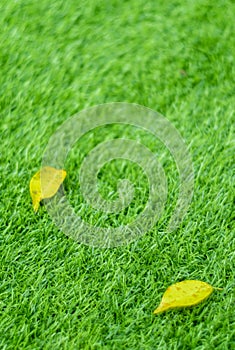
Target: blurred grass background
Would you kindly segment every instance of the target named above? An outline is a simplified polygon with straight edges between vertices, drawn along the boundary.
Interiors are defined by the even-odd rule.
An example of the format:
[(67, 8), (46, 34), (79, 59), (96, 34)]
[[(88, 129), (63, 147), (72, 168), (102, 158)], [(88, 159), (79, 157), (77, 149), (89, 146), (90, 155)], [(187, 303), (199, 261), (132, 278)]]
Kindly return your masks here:
[[(154, 1), (132, 0), (122, 2), (113, 0), (100, 2), (92, 1), (10, 1), (2, 0), (0, 6), (0, 76), (1, 188), (0, 223), (1, 233), (0, 348), (5, 349), (232, 349), (235, 341), (234, 298), (234, 161), (235, 27), (234, 23), (235, 1)], [(169, 205), (161, 224), (130, 245), (110, 250), (90, 248), (72, 241), (55, 227), (45, 209), (41, 207), (38, 215), (34, 216), (28, 189), (30, 178), (40, 167), (42, 154), (49, 139), (58, 126), (72, 115), (87, 107), (114, 101), (136, 103), (149, 107), (166, 116), (179, 131), (190, 147), (195, 171), (195, 193), (190, 209), (181, 227), (170, 235), (164, 233), (164, 224), (173, 208)], [(200, 279), (222, 288), (222, 292), (216, 291), (206, 303), (192, 309), (168, 313), (154, 318), (152, 313), (167, 286), (182, 279)], [(68, 160), (68, 169), (71, 174), (65, 185), (69, 193), (73, 191), (76, 179), (72, 171), (77, 164), (76, 149), (89, 150), (89, 137), (78, 144)], [(105, 185), (114, 186), (120, 174), (119, 165), (111, 180), (108, 164), (100, 187), (106, 192)], [(152, 146), (151, 136), (133, 132), (132, 136)], [(161, 162), (167, 166), (170, 157), (162, 151)], [(102, 132), (91, 137), (94, 144), (102, 138)], [(132, 176), (137, 171), (129, 164)], [(106, 136), (111, 137), (113, 133), (106, 131)], [(175, 175), (174, 169), (169, 165), (169, 170)], [(140, 182), (144, 187), (144, 176)]]

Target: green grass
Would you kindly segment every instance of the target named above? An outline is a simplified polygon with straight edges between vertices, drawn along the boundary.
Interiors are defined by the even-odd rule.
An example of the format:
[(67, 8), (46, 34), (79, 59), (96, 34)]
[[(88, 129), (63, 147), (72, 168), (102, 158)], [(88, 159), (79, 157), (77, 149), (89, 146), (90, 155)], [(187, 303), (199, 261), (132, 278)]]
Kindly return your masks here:
[[(212, 5), (212, 1), (155, 1), (131, 0), (126, 2), (116, 1), (37, 1), (28, 0), (10, 1), (2, 0), (0, 4), (0, 65), (1, 195), (0, 213), (1, 241), (0, 349), (49, 350), (70, 349), (233, 349), (235, 342), (234, 292), (234, 253), (235, 243), (234, 206), (234, 140), (235, 48), (234, 1), (219, 0)], [(144, 105), (165, 115), (177, 129), (190, 147), (195, 173), (194, 197), (187, 215), (179, 228), (170, 234), (165, 231), (177, 193), (177, 178), (176, 169), (169, 154), (159, 146), (160, 158), (168, 177), (170, 189), (167, 208), (159, 223), (149, 232), (129, 245), (112, 249), (99, 249), (76, 243), (57, 228), (42, 205), (38, 215), (34, 215), (28, 189), (30, 178), (41, 167), (41, 157), (51, 135), (70, 116), (87, 107), (114, 101), (122, 101)], [(206, 302), (194, 308), (169, 312), (155, 317), (152, 313), (168, 285), (185, 279), (200, 279), (224, 290), (215, 292)], [(106, 128), (84, 138), (70, 153), (66, 165), (69, 175), (64, 184), (70, 200), (87, 221), (94, 222), (101, 217), (84, 208), (78, 200), (77, 170), (84, 154), (101, 140), (123, 135), (122, 128)], [(138, 183), (134, 204), (121, 220), (131, 220), (145, 203), (148, 192), (145, 177), (137, 166), (114, 160), (101, 171), (99, 182), (100, 189), (105, 196), (116, 189), (117, 179), (124, 176)], [(126, 130), (133, 139), (139, 139), (150, 148), (155, 146), (151, 136), (140, 131)], [(120, 224), (120, 216), (116, 221), (111, 224)]]

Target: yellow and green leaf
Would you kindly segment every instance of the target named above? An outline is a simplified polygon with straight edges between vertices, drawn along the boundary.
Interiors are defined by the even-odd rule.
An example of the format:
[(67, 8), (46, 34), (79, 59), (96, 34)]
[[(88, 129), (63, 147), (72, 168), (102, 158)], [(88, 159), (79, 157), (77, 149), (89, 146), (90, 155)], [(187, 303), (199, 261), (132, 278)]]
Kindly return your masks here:
[(47, 198), (50, 198), (56, 194), (59, 188), (63, 182), (66, 176), (66, 171), (64, 170), (59, 170), (49, 166), (46, 166), (39, 170), (32, 178), (30, 182), (30, 192), (33, 204), (34, 211), (37, 212), (39, 207), (40, 201)]
[(214, 288), (210, 285), (208, 283), (196, 280), (184, 280), (186, 281), (179, 282), (168, 287), (163, 296), (160, 304), (154, 312), (154, 315), (168, 310), (177, 308), (188, 307), (196, 305), (200, 303), (209, 297), (212, 292), (213, 292)]

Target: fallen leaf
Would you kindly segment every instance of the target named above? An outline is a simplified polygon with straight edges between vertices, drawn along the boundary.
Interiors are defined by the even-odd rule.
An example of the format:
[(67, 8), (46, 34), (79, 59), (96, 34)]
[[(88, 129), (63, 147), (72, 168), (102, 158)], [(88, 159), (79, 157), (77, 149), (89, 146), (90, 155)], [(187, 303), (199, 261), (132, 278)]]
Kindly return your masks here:
[(40, 201), (47, 198), (50, 198), (55, 195), (59, 188), (63, 182), (66, 176), (66, 171), (64, 170), (58, 170), (52, 167), (48, 166), (46, 166), (39, 170), (32, 178), (30, 182), (30, 192), (32, 199), (34, 211), (37, 212), (39, 207)]
[(212, 286), (207, 283), (201, 281), (195, 280), (184, 280), (186, 281), (179, 282), (168, 287), (164, 294), (160, 304), (154, 312), (154, 315), (170, 309), (185, 307), (193, 306), (198, 304), (207, 299), (214, 289)]

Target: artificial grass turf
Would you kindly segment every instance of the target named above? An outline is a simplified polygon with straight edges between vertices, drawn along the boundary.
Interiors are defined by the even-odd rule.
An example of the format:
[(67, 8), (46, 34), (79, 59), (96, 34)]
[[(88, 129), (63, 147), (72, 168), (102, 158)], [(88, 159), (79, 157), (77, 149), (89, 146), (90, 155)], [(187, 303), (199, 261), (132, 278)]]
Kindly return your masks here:
[[(234, 298), (234, 231), (233, 210), (234, 188), (234, 58), (235, 54), (234, 21), (235, 4), (231, 1), (218, 1), (212, 5), (210, 1), (164, 2), (129, 1), (124, 3), (117, 1), (101, 2), (25, 1), (9, 2), (2, 0), (0, 6), (0, 60), (1, 166), (1, 205), (0, 209), (1, 239), (1, 294), (0, 349), (232, 349), (235, 341)], [(122, 101), (144, 105), (160, 112), (172, 122), (190, 147), (195, 173), (194, 197), (188, 213), (179, 229), (168, 235), (165, 230), (177, 192), (177, 173), (169, 154), (156, 143), (156, 150), (167, 173), (170, 191), (165, 214), (155, 228), (131, 244), (113, 249), (98, 249), (78, 244), (58, 230), (43, 206), (38, 215), (34, 215), (28, 191), (29, 180), (41, 165), (41, 158), (49, 138), (61, 123), (80, 110), (99, 103)], [(152, 313), (167, 286), (182, 279), (200, 279), (224, 290), (214, 293), (207, 302), (192, 309), (168, 313), (155, 317)], [(69, 174), (64, 186), (72, 203), (88, 221), (95, 222), (96, 214), (85, 210), (77, 199), (76, 173), (82, 157), (78, 151), (88, 151), (92, 143), (97, 144), (103, 137), (110, 138), (123, 135), (123, 129), (99, 130), (76, 144), (65, 164)], [(144, 176), (137, 167), (117, 161), (110, 164), (101, 172), (99, 186), (104, 195), (115, 189), (117, 178), (125, 174), (138, 183), (136, 201), (130, 211), (131, 218), (143, 205), (148, 191)], [(127, 134), (154, 148), (154, 141), (150, 136), (135, 130)]]

